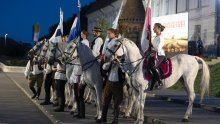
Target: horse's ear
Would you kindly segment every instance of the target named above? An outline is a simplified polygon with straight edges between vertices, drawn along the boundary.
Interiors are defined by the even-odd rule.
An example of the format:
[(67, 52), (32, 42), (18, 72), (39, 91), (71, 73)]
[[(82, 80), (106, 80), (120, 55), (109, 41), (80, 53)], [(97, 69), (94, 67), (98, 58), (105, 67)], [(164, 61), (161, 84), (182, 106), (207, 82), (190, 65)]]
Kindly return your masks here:
[(124, 35), (122, 35), (117, 39), (122, 42), (124, 38)]

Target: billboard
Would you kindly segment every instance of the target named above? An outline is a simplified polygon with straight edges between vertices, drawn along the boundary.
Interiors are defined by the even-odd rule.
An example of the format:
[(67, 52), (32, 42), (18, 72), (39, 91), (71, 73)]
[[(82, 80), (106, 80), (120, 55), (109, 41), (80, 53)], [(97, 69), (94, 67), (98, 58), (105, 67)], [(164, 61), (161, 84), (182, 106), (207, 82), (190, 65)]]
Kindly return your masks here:
[[(163, 48), (170, 57), (179, 53), (187, 53), (188, 43), (188, 13), (178, 13), (180, 14), (166, 15), (167, 16), (153, 17), (152, 20), (152, 32), (153, 32), (153, 27), (155, 23), (160, 23), (165, 26), (165, 29), (162, 33), (165, 39), (165, 43)], [(152, 37), (153, 39), (156, 35), (155, 33), (152, 33)]]

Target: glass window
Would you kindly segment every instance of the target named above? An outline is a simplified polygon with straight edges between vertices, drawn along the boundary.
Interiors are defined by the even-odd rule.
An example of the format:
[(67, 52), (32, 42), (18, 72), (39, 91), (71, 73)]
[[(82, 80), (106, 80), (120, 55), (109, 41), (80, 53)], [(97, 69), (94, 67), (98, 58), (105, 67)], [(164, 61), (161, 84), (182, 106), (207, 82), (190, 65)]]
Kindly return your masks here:
[(189, 0), (189, 9), (194, 9), (199, 8), (199, 0)]
[[(187, 11), (187, 0), (177, 0), (177, 13), (184, 12)], [(192, 1), (192, 0), (191, 0)], [(194, 1), (194, 0), (193, 0)]]

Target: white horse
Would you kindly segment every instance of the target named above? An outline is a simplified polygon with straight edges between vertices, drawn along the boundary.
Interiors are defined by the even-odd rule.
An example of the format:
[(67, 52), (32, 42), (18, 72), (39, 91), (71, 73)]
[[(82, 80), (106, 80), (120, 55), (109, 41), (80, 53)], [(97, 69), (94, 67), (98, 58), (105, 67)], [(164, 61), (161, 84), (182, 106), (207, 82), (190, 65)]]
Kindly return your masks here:
[(93, 89), (94, 94), (96, 97), (97, 108), (97, 112), (96, 116), (97, 120), (100, 120), (101, 118), (101, 100), (103, 84), (103, 81), (100, 70), (100, 64), (97, 59), (98, 58), (95, 58), (90, 48), (85, 45), (84, 44), (80, 42), (77, 45), (74, 41), (73, 48), (78, 50), (76, 51), (80, 61), (81, 66), (82, 64), (82, 68), (84, 79), (85, 83), (86, 81), (87, 86)]
[[(111, 47), (106, 49), (105, 55), (110, 62), (113, 59), (118, 58), (120, 62), (121, 68), (128, 73), (131, 77), (131, 82), (130, 86), (135, 89), (134, 90), (134, 95), (132, 99), (133, 99), (128, 108), (126, 112), (126, 115), (130, 116), (131, 112), (131, 111), (134, 101), (138, 100), (139, 105), (138, 106), (138, 111), (136, 123), (141, 124), (144, 122), (144, 113), (143, 113), (145, 102), (146, 93), (144, 93), (144, 91), (148, 86), (149, 81), (145, 80), (143, 74), (143, 56), (141, 55), (139, 50), (135, 43), (125, 38), (121, 38), (116, 40), (115, 41)], [(173, 71), (171, 76), (167, 78), (163, 81), (163, 86), (159, 88), (162, 89), (168, 88), (172, 86), (180, 79), (183, 81), (183, 84), (188, 95), (189, 101), (188, 107), (184, 116), (183, 121), (188, 121), (188, 120), (192, 113), (193, 104), (195, 97), (194, 86), (194, 82), (197, 75), (199, 69), (199, 65), (198, 61), (202, 61), (203, 72), (202, 70), (201, 92), (201, 102), (202, 102), (205, 92), (209, 92), (209, 82), (210, 76), (208, 67), (204, 60), (198, 57), (184, 54), (180, 54), (171, 58)]]
[(69, 82), (71, 75), (72, 75), (74, 66), (76, 62), (75, 63), (76, 57), (75, 53), (76, 54), (75, 50), (76, 52), (76, 49), (72, 49), (73, 42), (76, 42), (74, 41), (70, 43), (69, 43), (66, 48), (64, 53), (65, 55), (64, 57), (66, 65), (66, 74), (68, 81), (68, 83), (66, 85), (66, 104), (70, 107), (72, 107), (71, 112), (69, 113), (73, 114), (75, 113), (77, 108), (75, 99), (74, 90), (74, 89), (70, 83), (70, 80)]

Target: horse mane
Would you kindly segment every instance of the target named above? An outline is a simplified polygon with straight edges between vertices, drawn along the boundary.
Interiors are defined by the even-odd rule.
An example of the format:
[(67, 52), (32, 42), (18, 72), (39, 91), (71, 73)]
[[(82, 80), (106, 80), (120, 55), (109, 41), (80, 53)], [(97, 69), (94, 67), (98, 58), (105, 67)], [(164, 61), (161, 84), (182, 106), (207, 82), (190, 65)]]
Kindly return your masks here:
[(85, 61), (82, 63), (87, 62), (88, 62), (95, 59), (95, 56), (94, 56), (92, 51), (89, 47), (84, 44), (80, 42), (79, 42), (77, 46), (77, 48), (78, 46), (77, 51), (80, 57), (80, 61), (81, 60)]
[(132, 41), (126, 38), (123, 38), (122, 41), (127, 48), (131, 46), (132, 47), (132, 51), (135, 52), (139, 52), (140, 54), (140, 51), (136, 44)]
[(33, 51), (37, 51), (41, 49), (42, 48), (44, 44), (44, 40), (37, 42), (35, 46), (31, 49), (30, 48), (29, 52)]

